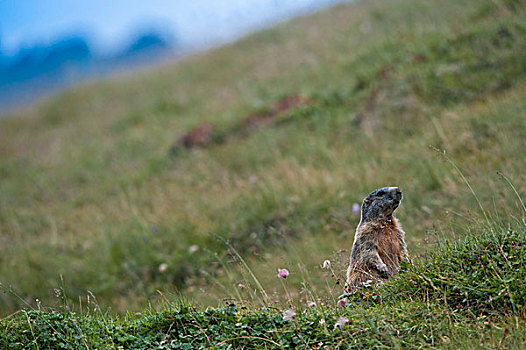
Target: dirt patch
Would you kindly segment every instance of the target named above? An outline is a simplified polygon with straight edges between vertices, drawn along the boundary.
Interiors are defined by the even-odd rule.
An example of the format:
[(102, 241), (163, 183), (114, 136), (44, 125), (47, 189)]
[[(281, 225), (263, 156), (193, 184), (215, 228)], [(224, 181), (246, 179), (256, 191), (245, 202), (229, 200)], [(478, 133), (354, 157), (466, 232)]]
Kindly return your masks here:
[(212, 144), (225, 142), (229, 138), (240, 136), (246, 137), (261, 127), (266, 127), (274, 125), (276, 120), (286, 116), (294, 109), (300, 107), (309, 105), (314, 102), (314, 98), (297, 95), (285, 97), (277, 101), (268, 107), (250, 114), (238, 124), (221, 132), (217, 132), (213, 124), (209, 122), (201, 124), (191, 130), (175, 141), (171, 149), (172, 153), (176, 153), (178, 149), (182, 147), (188, 149), (202, 147), (206, 147)]
[(312, 104), (314, 102), (313, 98), (296, 95), (294, 96), (290, 96), (283, 98), (264, 110), (255, 112), (249, 115), (241, 124), (239, 128), (240, 133), (244, 136), (246, 136), (259, 128), (271, 125), (277, 117), (285, 115), (290, 111), (295, 108)]
[(214, 130), (214, 125), (211, 123), (206, 123), (199, 125), (188, 132), (175, 142), (174, 147), (181, 146), (186, 148), (203, 147), (211, 143)]

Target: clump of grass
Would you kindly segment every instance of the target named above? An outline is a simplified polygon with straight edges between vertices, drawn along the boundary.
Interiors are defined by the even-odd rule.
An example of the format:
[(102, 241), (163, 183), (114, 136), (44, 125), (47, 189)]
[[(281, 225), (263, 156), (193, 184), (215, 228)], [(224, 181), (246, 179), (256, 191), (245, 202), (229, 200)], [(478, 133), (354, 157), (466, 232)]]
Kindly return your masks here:
[(525, 230), (499, 233), (489, 232), (477, 232), (455, 243), (441, 243), (437, 249), (422, 260), (418, 260), (408, 267), (397, 279), (381, 290), (380, 294), (385, 300), (399, 295), (416, 298), (420, 300), (431, 300), (445, 303), (454, 310), (467, 311), (477, 315), (489, 312), (501, 313), (522, 310), (526, 305), (526, 291), (523, 284), (526, 279), (526, 235)]

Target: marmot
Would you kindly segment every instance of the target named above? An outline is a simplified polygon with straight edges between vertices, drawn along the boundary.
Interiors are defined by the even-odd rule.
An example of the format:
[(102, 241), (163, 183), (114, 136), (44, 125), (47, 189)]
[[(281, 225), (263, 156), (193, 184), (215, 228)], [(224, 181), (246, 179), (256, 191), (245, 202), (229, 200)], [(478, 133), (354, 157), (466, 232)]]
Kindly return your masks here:
[(350, 292), (356, 287), (361, 285), (369, 280), (378, 282), (384, 282), (398, 273), (402, 259), (406, 258), (407, 248), (404, 238), (404, 232), (393, 215), (394, 210), (399, 206), (402, 198), (402, 193), (399, 187), (386, 187), (375, 190), (364, 199), (361, 210), (361, 220), (356, 230), (354, 241), (350, 258), (350, 263), (347, 272), (346, 292)]

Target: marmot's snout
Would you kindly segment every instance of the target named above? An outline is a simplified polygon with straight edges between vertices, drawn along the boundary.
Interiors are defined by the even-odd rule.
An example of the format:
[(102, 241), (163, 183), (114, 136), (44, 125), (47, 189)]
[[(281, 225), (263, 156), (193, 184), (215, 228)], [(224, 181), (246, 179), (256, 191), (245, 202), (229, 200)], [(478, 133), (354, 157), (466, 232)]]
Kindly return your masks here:
[(402, 191), (397, 187), (386, 187), (375, 190), (364, 199), (362, 206), (362, 220), (365, 221), (373, 219), (376, 219), (381, 216), (385, 217), (392, 214), (395, 209), (399, 206), (402, 198)]
[(399, 205), (402, 198), (403, 197), (402, 192), (399, 187), (389, 187), (388, 190), (388, 198), (393, 201), (393, 202), (396, 208)]

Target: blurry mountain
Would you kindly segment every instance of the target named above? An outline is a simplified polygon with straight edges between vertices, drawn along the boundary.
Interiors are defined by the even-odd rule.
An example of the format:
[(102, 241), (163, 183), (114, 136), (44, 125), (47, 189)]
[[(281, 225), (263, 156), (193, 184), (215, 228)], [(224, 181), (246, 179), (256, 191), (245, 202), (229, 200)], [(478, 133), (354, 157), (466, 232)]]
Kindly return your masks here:
[(14, 83), (28, 80), (45, 75), (53, 75), (56, 79), (58, 74), (66, 69), (86, 64), (92, 58), (90, 50), (85, 40), (81, 38), (68, 38), (57, 42), (47, 47), (39, 46), (20, 50), (13, 60), (11, 64), (4, 67), (5, 71), (0, 78), (2, 83)]
[(108, 60), (114, 67), (119, 69), (138, 66), (146, 64), (150, 62), (156, 62), (165, 57), (175, 55), (175, 44), (160, 33), (151, 31), (138, 35), (135, 40), (132, 41), (126, 49)]
[(167, 49), (169, 46), (168, 42), (159, 35), (155, 33), (149, 33), (139, 37), (129, 48), (126, 53), (128, 55), (134, 55), (134, 54), (154, 51), (163, 50)]
[(104, 76), (118, 71), (122, 71), (157, 62), (162, 59), (173, 56), (178, 50), (175, 44), (164, 36), (154, 31), (150, 31), (139, 35), (124, 50), (110, 57), (94, 55), (85, 39), (81, 37), (73, 37), (63, 38), (48, 45), (36, 45), (32, 47), (21, 49), (14, 57), (5, 57), (0, 52), (0, 112), (31, 102), (43, 96), (74, 83), (91, 78)]

